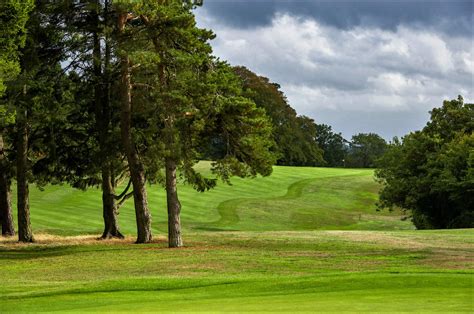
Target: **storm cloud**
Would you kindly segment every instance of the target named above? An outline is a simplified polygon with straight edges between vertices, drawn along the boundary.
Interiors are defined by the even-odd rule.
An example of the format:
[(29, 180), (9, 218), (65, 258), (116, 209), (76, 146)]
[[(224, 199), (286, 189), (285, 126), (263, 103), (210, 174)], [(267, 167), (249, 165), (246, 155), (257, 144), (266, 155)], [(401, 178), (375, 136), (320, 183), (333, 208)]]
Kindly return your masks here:
[[(218, 36), (212, 43), (216, 55), (235, 65), (242, 65), (280, 84), (290, 103), (299, 113), (312, 117), (319, 123), (329, 124), (348, 138), (357, 132), (377, 132), (388, 139), (395, 135), (399, 136), (420, 128), (426, 123), (431, 108), (441, 105), (443, 99), (450, 99), (462, 94), (468, 102), (473, 98), (474, 52), (472, 34), (472, 3), (454, 1), (450, 4), (438, 2), (356, 2), (299, 2), (280, 1), (234, 2), (207, 1), (197, 12), (199, 26), (213, 29)], [(403, 15), (402, 7), (412, 9)]]

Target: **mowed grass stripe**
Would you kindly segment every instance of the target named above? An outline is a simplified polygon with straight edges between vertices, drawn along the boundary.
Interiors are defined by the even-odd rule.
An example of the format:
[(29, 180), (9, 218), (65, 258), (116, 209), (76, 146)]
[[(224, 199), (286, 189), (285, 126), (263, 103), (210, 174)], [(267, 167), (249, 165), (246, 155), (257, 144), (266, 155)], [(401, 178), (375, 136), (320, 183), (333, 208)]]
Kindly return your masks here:
[[(376, 213), (375, 206), (377, 186), (373, 179), (351, 174), (346, 176), (326, 177), (315, 179), (305, 179), (295, 182), (289, 186), (285, 195), (272, 198), (263, 197), (259, 198), (241, 198), (228, 200), (218, 204), (218, 211), (221, 218), (215, 222), (215, 227), (227, 230), (275, 230), (302, 229), (335, 228), (340, 227), (351, 228), (350, 225), (357, 229), (357, 224), (367, 224), (367, 218), (364, 214), (369, 214), (382, 220), (387, 216), (395, 217), (400, 212), (390, 213)], [(385, 221), (384, 228), (411, 228), (410, 224), (394, 219)], [(369, 187), (373, 191), (366, 191)]]
[[(260, 177), (243, 179), (234, 177), (230, 186), (221, 182), (215, 189), (204, 193), (198, 193), (189, 186), (180, 185), (179, 190), (182, 206), (182, 220), (184, 230), (258, 230), (262, 225), (262, 230), (281, 230), (331, 228), (338, 227), (360, 229), (354, 219), (354, 211), (394, 217), (391, 213), (376, 214), (374, 207), (377, 185), (372, 179), (373, 170), (295, 167), (282, 167), (276, 166), (271, 177)], [(31, 188), (31, 213), (34, 230), (47, 230), (52, 233), (65, 235), (92, 234), (100, 233), (102, 222), (101, 193), (99, 189), (92, 188), (84, 192), (64, 186), (47, 186), (44, 191)], [(165, 192), (162, 186), (148, 186), (149, 204), (152, 214), (153, 229), (158, 235), (166, 232), (166, 221), (167, 217)], [(133, 236), (136, 229), (133, 201), (130, 199), (120, 210), (119, 221), (122, 232)], [(397, 221), (388, 221), (384, 228), (411, 228), (408, 222), (404, 225)], [(201, 162), (197, 167), (208, 172), (209, 162)], [(340, 223), (329, 222), (327, 216), (333, 214)], [(124, 181), (116, 191), (120, 192), (126, 184)], [(341, 203), (352, 205), (342, 207)], [(307, 196), (301, 198), (302, 193)], [(310, 215), (308, 219), (303, 215)]]

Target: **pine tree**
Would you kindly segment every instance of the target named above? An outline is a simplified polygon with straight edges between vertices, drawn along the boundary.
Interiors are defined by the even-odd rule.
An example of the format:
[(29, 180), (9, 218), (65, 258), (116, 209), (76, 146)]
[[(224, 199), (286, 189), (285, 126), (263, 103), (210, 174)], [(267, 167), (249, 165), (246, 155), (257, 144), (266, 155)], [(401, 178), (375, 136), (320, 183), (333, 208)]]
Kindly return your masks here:
[[(5, 0), (0, 2), (0, 95), (1, 98), (5, 92), (6, 87), (5, 83), (9, 81), (14, 80), (20, 71), (19, 58), (19, 51), (24, 45), (26, 37), (26, 32), (25, 25), (29, 17), (29, 13), (33, 7), (33, 0)], [(2, 227), (2, 235), (7, 236), (12, 236), (15, 232), (13, 222), (11, 204), (11, 178), (12, 176), (11, 165), (5, 152), (6, 148), (6, 144), (3, 137), (4, 129), (14, 118), (14, 112), (8, 108), (3, 101), (0, 105), (0, 220)]]
[[(166, 189), (168, 216), (168, 238), (170, 247), (179, 247), (183, 245), (180, 216), (181, 208), (177, 188), (178, 174), (188, 183), (193, 185), (198, 191), (204, 191), (215, 186), (216, 182), (215, 178), (206, 178), (195, 171), (193, 167), (200, 157), (199, 148), (209, 140), (218, 136), (225, 136), (228, 150), (216, 159), (212, 170), (227, 182), (232, 175), (246, 176), (259, 174), (270, 175), (274, 160), (273, 155), (269, 152), (271, 128), (270, 124), (263, 111), (258, 109), (252, 101), (243, 97), (240, 82), (228, 65), (214, 60), (208, 41), (214, 37), (212, 32), (197, 28), (192, 11), (193, 3), (169, 2), (162, 6), (150, 1), (141, 4), (135, 11), (138, 17), (133, 23), (146, 29), (142, 38), (134, 35), (134, 47), (141, 47), (141, 51), (134, 51), (130, 54), (132, 63), (136, 65), (131, 85), (136, 87), (132, 103), (136, 110), (135, 114), (142, 128), (138, 139), (144, 148), (140, 153), (147, 171), (148, 180), (152, 182), (162, 181)], [(161, 171), (164, 167), (164, 179)]]
[[(15, 79), (9, 82), (5, 99), (7, 105), (15, 109), (15, 129), (10, 128), (6, 135), (15, 153), (8, 154), (15, 160), (16, 168), (18, 223), (18, 232), (19, 240), (23, 242), (30, 242), (34, 241), (30, 220), (29, 193), (29, 182), (36, 178), (31, 175), (32, 166), (43, 156), (40, 141), (29, 141), (30, 134), (36, 136), (36, 129), (43, 127), (44, 121), (40, 118), (45, 116), (46, 112), (55, 112), (61, 100), (61, 94), (57, 86), (63, 72), (59, 63), (66, 57), (60, 43), (62, 38), (61, 29), (56, 26), (60, 17), (57, 11), (58, 7), (52, 2), (38, 1), (35, 5), (26, 26), (28, 30), (25, 45), (21, 50), (19, 61), (21, 72)], [(44, 181), (41, 177), (37, 181)]]

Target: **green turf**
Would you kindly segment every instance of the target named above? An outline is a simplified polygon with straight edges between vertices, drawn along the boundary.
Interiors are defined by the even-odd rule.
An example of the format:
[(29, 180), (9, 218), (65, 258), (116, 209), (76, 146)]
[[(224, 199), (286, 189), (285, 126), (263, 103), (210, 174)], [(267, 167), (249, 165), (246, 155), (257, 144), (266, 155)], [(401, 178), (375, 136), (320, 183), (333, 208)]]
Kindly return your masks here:
[(221, 185), (208, 193), (195, 193), (188, 187), (179, 187), (182, 201), (185, 249), (166, 249), (164, 197), (162, 189), (153, 186), (148, 189), (154, 220), (155, 243), (143, 245), (134, 245), (134, 216), (130, 203), (120, 213), (120, 223), (128, 238), (123, 241), (99, 241), (95, 239), (101, 230), (100, 193), (96, 190), (81, 192), (64, 187), (47, 187), (44, 193), (32, 188), (31, 202), (32, 220), (38, 243), (28, 245), (17, 244), (14, 238), (0, 240), (0, 312), (68, 311), (73, 312), (241, 311), (380, 312), (473, 312), (474, 230), (415, 231), (409, 222), (399, 220), (400, 213), (375, 212), (377, 186), (370, 170), (276, 167), (271, 178), (235, 179), (232, 186)]
[(87, 243), (70, 244), (67, 239), (59, 244), (53, 239), (39, 240), (43, 243), (25, 246), (5, 242), (0, 251), (2, 286), (0, 296), (1, 312), (49, 310), (74, 311), (189, 311), (299, 310), (316, 311), (406, 311), (425, 312), (472, 311), (472, 284), (473, 232), (469, 230), (436, 232), (430, 231), (344, 231), (204, 232), (188, 234), (187, 248), (170, 250), (163, 239), (153, 244), (133, 246), (131, 237), (124, 243), (98, 243), (92, 239), (86, 239)]
[[(399, 229), (413, 229), (412, 223), (400, 221), (401, 213), (375, 212), (378, 184), (373, 180), (373, 170), (354, 169), (276, 167), (271, 177), (248, 179), (233, 178), (231, 186), (221, 183), (213, 190), (203, 193), (196, 192), (189, 186), (180, 186), (179, 193), (182, 205), (182, 222), (185, 230), (238, 230), (242, 231), (283, 230), (346, 229), (378, 230)], [(34, 231), (66, 235), (95, 234), (100, 233), (102, 228), (101, 197), (100, 190), (93, 188), (85, 192), (63, 186), (49, 186), (43, 191), (31, 187), (31, 218)], [(148, 187), (149, 204), (152, 212), (154, 234), (164, 234), (167, 229), (165, 195), (163, 188), (157, 185)], [(120, 225), (123, 232), (130, 235), (136, 233), (135, 218), (132, 199), (120, 211)], [(197, 166), (205, 171), (210, 166), (204, 162)]]

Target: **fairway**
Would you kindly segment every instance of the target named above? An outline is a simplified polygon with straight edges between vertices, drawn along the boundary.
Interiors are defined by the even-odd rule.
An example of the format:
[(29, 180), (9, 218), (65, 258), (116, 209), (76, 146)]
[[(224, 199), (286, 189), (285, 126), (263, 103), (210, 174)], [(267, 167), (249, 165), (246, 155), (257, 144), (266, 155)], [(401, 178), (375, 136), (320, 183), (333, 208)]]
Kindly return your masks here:
[[(216, 188), (200, 194), (187, 185), (180, 185), (179, 194), (182, 205), (182, 218), (184, 230), (207, 231), (231, 230), (240, 231), (339, 229), (385, 230), (396, 229), (414, 229), (410, 222), (400, 220), (401, 214), (397, 212), (376, 212), (375, 205), (377, 198), (378, 185), (373, 178), (373, 170), (361, 169), (286, 167), (275, 166), (271, 177), (242, 178), (233, 178), (230, 186), (220, 181)], [(98, 234), (102, 232), (101, 191), (93, 188), (86, 191), (75, 190), (66, 186), (47, 186), (44, 192), (31, 187), (31, 218), (33, 227), (36, 232), (60, 235)], [(148, 186), (149, 202), (153, 219), (152, 227), (156, 235), (166, 235), (167, 229), (166, 199), (164, 188), (158, 185)], [(120, 210), (119, 220), (122, 232), (129, 235), (136, 234), (134, 203), (130, 199)], [(208, 162), (201, 162), (196, 167), (206, 174), (210, 166)]]
[[(416, 231), (409, 221), (400, 221), (400, 212), (375, 212), (378, 186), (372, 176), (373, 170), (349, 169), (275, 167), (273, 175), (266, 178), (232, 179), (233, 186), (221, 184), (214, 190), (204, 193), (197, 193), (187, 186), (180, 186), (185, 247), (180, 249), (166, 249), (166, 215), (163, 189), (157, 186), (148, 187), (155, 237), (154, 244), (134, 245), (134, 213), (130, 204), (122, 208), (119, 216), (121, 228), (128, 237), (124, 240), (96, 241), (102, 229), (99, 190), (77, 191), (65, 186), (48, 186), (43, 192), (32, 187), (31, 200), (32, 223), (37, 244), (18, 244), (14, 238), (0, 240), (0, 276), (2, 283), (0, 294), (0, 312), (33, 311), (102, 312), (131, 311), (143, 312), (170, 311), (323, 311), (354, 311), (473, 312), (474, 231), (470, 230)], [(199, 167), (205, 171), (209, 165), (202, 162)]]

